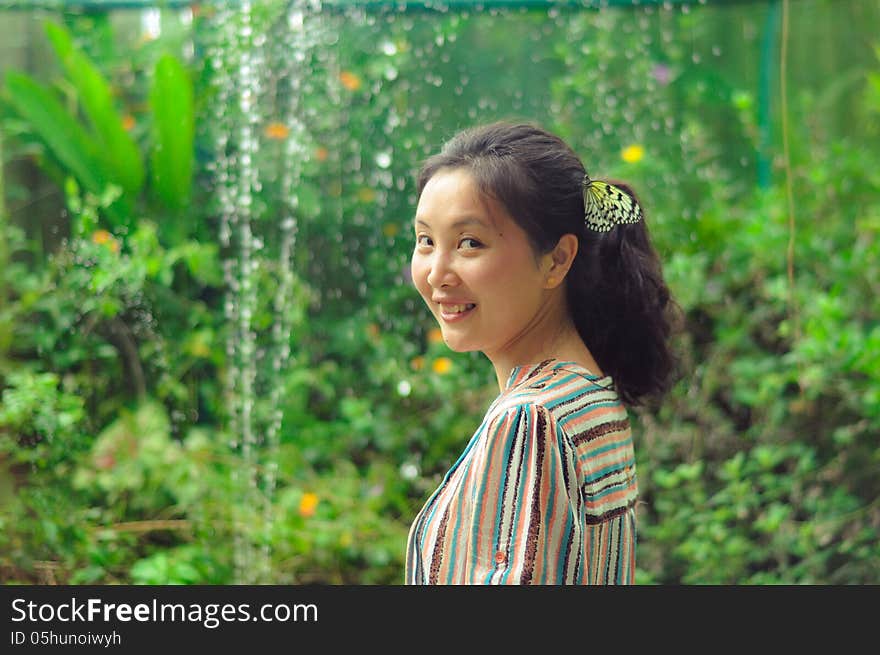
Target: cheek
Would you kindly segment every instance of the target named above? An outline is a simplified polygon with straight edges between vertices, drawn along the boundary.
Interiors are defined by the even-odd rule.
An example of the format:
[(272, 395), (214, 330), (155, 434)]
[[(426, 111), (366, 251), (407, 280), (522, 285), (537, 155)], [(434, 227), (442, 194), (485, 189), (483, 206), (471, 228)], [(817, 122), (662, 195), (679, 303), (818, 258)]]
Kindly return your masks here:
[(410, 271), (411, 282), (423, 297), (427, 294), (430, 298), (430, 289), (427, 280), (429, 268), (423, 258), (415, 254), (411, 260)]
[(468, 283), (473, 289), (478, 290), (484, 302), (495, 298), (502, 297), (512, 289), (516, 289), (516, 283), (511, 273), (511, 268), (503, 258), (488, 258), (466, 273)]
[(507, 259), (500, 259), (481, 269), (472, 276), (473, 285), (480, 289), (483, 301), (492, 302), (494, 312), (505, 314), (516, 314), (534, 305), (541, 293), (539, 276), (529, 268), (532, 260), (524, 257), (515, 258), (512, 256)]

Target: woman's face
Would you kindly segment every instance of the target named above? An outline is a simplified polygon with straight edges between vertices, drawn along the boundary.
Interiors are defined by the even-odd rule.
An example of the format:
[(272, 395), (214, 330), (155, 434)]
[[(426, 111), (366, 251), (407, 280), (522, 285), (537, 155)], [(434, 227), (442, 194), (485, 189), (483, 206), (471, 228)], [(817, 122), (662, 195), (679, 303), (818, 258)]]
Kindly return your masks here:
[(441, 169), (427, 183), (420, 197), (415, 219), (416, 242), (411, 264), (413, 283), (440, 325), (445, 342), (452, 350), (460, 352), (478, 350), (490, 357), (513, 349), (531, 334), (547, 302), (543, 258), (536, 260), (526, 234), (497, 202), (481, 195), (469, 173), (461, 169)]

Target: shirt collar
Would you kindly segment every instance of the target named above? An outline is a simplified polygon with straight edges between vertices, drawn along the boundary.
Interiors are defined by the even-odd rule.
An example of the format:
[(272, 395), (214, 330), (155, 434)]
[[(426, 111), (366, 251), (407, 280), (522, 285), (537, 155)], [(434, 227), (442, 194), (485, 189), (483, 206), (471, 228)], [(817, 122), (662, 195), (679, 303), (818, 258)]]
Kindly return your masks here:
[(552, 370), (558, 366), (553, 366), (554, 363), (561, 364), (556, 360), (551, 358), (543, 361), (537, 364), (530, 364), (513, 367), (504, 390), (506, 391), (525, 382), (534, 377), (543, 371)]
[(542, 373), (553, 371), (561, 368), (565, 368), (581, 375), (591, 380), (595, 380), (602, 379), (581, 365), (571, 361), (560, 361), (554, 358), (550, 358), (536, 364), (530, 364), (517, 366), (512, 369), (504, 389), (505, 392), (514, 387), (519, 386)]

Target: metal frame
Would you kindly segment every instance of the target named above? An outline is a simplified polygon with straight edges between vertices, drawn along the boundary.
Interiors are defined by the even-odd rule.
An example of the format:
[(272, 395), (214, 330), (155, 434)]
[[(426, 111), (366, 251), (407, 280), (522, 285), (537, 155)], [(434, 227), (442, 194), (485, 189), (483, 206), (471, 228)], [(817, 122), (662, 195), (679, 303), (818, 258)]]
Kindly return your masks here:
[[(452, 8), (469, 8), (478, 10), (488, 8), (546, 8), (555, 7), (579, 10), (590, 9), (597, 10), (611, 7), (636, 9), (641, 7), (655, 5), (687, 5), (691, 6), (748, 4), (773, 0), (485, 0), (322, 0), (322, 10), (331, 11), (355, 7), (378, 10), (396, 9), (405, 10), (440, 10)], [(208, 6), (241, 4), (239, 0), (24, 0), (0, 0), (0, 9), (31, 10), (108, 11), (154, 8), (181, 9), (195, 5)]]

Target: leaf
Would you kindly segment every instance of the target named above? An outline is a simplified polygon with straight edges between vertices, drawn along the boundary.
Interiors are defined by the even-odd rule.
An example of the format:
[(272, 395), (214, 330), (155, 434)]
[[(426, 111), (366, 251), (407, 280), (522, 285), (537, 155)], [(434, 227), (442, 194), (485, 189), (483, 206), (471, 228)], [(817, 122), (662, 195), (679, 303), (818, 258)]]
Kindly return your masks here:
[(6, 74), (6, 85), (11, 104), (18, 113), (30, 123), (32, 129), (61, 163), (73, 173), (86, 189), (96, 194), (102, 193), (107, 183), (106, 168), (99, 158), (96, 147), (83, 128), (62, 105), (55, 95), (25, 74), (11, 71)]
[(151, 168), (153, 189), (164, 204), (172, 209), (182, 209), (189, 203), (194, 157), (194, 107), (192, 83), (182, 64), (172, 55), (163, 55), (157, 63), (150, 98), (153, 116), (153, 149), (151, 155)]
[(46, 26), (47, 34), (66, 73), (76, 89), (85, 114), (88, 119), (99, 147), (99, 151), (112, 171), (114, 182), (118, 182), (127, 193), (135, 196), (140, 190), (144, 181), (144, 168), (137, 145), (124, 128), (122, 118), (115, 109), (110, 85), (85, 54), (75, 48), (69, 32), (59, 25), (49, 22)]
[(168, 254), (169, 269), (177, 260), (182, 260), (195, 278), (204, 284), (217, 286), (223, 283), (223, 274), (218, 252), (218, 245), (214, 243), (201, 243), (190, 241), (171, 249)]

